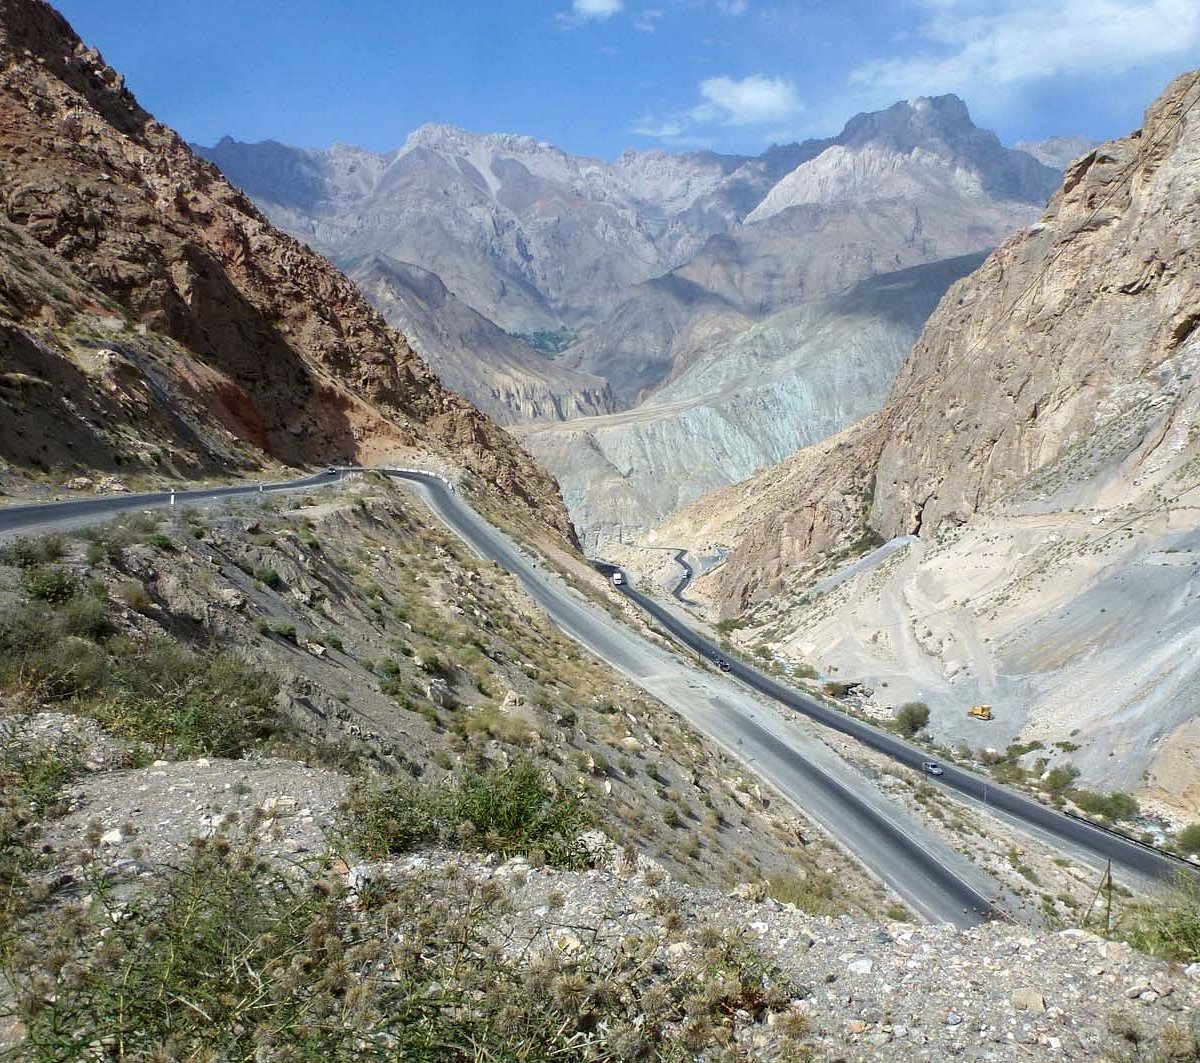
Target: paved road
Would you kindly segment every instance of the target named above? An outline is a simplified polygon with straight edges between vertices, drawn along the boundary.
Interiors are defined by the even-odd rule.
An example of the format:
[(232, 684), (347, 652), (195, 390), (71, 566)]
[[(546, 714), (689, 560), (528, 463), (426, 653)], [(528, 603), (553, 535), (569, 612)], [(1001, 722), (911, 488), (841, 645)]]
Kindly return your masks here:
[[(673, 653), (656, 646), (568, 587), (562, 580), (524, 555), (517, 545), (478, 516), (440, 477), (409, 470), (381, 470), (407, 482), (430, 508), (484, 559), (495, 561), (512, 573), (561, 629), (647, 690), (744, 763), (825, 829), (927, 919), (963, 927), (977, 924), (993, 913), (998, 890), (993, 881), (943, 843), (899, 805), (884, 797), (872, 783), (797, 725), (724, 678), (693, 668)], [(0, 531), (51, 526), (166, 504), (170, 495), (160, 493), (0, 509)], [(178, 503), (259, 494), (257, 486), (178, 492)], [(334, 482), (336, 474), (323, 474), (285, 484), (271, 485), (262, 492), (313, 487)]]
[(673, 596), (681, 602), (688, 603), (684, 597), (684, 593), (694, 579), (694, 570), (690, 563), (685, 560), (687, 551), (683, 549), (676, 551), (675, 562), (683, 569), (684, 574), (672, 591)]
[[(1067, 815), (952, 764), (940, 762), (945, 774), (929, 781), (961, 793), (1036, 831), (1042, 837), (1061, 842), (1101, 863), (1111, 859), (1115, 868), (1128, 870), (1140, 876), (1169, 881), (1183, 870), (1200, 880), (1200, 871), (1195, 865), (1124, 838), (1087, 822)], [(919, 770), (932, 757), (927, 751), (911, 745), (893, 735), (840, 712), (768, 676), (744, 662), (721, 653), (718, 646), (709, 641), (660, 604), (632, 589), (627, 580), (621, 591), (681, 643), (708, 658), (722, 656), (729, 660), (730, 674), (758, 692), (830, 728), (839, 731), (909, 767)], [(613, 566), (597, 563), (596, 568), (611, 573)]]
[(84, 523), (90, 518), (106, 518), (126, 511), (169, 506), (173, 497), (177, 504), (183, 504), (254, 495), (296, 491), (335, 483), (340, 472), (327, 471), (307, 477), (281, 483), (209, 488), (172, 492), (132, 493), (37, 504), (0, 507), (0, 532), (12, 532), (44, 527)]

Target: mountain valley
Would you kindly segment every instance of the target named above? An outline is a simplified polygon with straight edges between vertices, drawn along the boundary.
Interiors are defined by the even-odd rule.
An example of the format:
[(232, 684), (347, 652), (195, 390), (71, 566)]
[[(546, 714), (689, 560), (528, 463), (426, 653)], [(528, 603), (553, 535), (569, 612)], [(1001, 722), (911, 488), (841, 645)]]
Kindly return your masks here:
[[(275, 222), (343, 266), (392, 324), (406, 333), (445, 381), (508, 426), (558, 479), (577, 529), (592, 548), (613, 534), (637, 535), (703, 491), (741, 479), (875, 408), (915, 334), (914, 305), (930, 311), (954, 276), (955, 260), (989, 250), (1035, 215), (1058, 181), (1058, 172), (973, 126), (964, 103), (950, 96), (911, 101), (851, 120), (839, 136), (771, 149), (757, 158), (625, 152), (615, 163), (577, 158), (527, 138), (427, 126), (394, 153), (376, 156), (342, 144), (321, 151), (223, 141), (201, 152), (251, 195)], [(693, 363), (722, 345), (732, 345), (780, 379), (801, 368), (831, 327), (843, 346), (862, 352), (852, 394), (813, 419), (805, 399), (739, 394), (731, 414), (727, 387), (708, 399), (686, 380)], [(402, 289), (440, 287), (470, 320), (452, 331), (414, 310)], [(525, 349), (518, 335), (563, 328), (578, 338), (549, 360)], [(671, 468), (631, 460), (648, 453), (689, 455)], [(896, 285), (872, 279), (939, 262), (944, 268), (912, 272)], [(801, 392), (826, 388), (816, 376), (797, 383)], [(849, 313), (829, 301), (852, 301)]]
[[(394, 152), (233, 141), (196, 149), (139, 103), (120, 74), (45, 0), (0, 0), (0, 1056), (32, 1063), (104, 1059), (418, 1063), (810, 1063), (877, 1060), (1189, 1063), (1200, 1058), (1200, 719), (1195, 704), (1200, 588), (1200, 70), (1176, 77), (1130, 136), (1102, 143), (1062, 136), (1007, 149), (952, 95), (919, 96), (850, 119), (839, 134), (749, 153), (628, 151), (607, 162), (524, 137), (426, 124)], [(373, 100), (407, 116), (427, 77), (438, 100), (509, 103), (567, 56), (564, 107), (587, 88), (588, 50), (622, 31), (666, 69), (680, 17), (732, 40), (772, 14), (754, 2), (654, 7), (579, 0), (557, 12), (491, 6), (475, 40), (455, 5), (396, 13), (390, 5), (230, 12), (167, 3), (72, 16), (125, 64), (143, 99), (196, 135), (195, 104), (242, 108), (269, 130), (281, 104), (312, 131), (284, 62), (314, 79), (338, 122)], [(818, 105), (786, 77), (707, 78), (687, 112), (647, 99), (640, 128), (681, 143), (711, 128), (759, 145)], [(627, 56), (601, 51), (606, 102)], [(450, 73), (460, 50), (471, 60), (467, 86)], [(1049, 119), (1090, 129), (1056, 101)]]
[[(1200, 76), (1179, 78), (1148, 112), (1141, 132), (1098, 147), (1072, 166), (1042, 220), (1005, 243), (975, 273), (952, 288), (926, 326), (880, 412), (748, 481), (698, 500), (645, 541), (728, 551), (728, 560), (688, 590), (739, 621), (741, 634), (873, 689), (876, 712), (915, 699), (930, 705), (932, 734), (948, 747), (1001, 749), (1014, 742), (1038, 742), (1044, 770), (1067, 763), (1094, 782), (1126, 790), (1184, 820), (1197, 812), (1193, 645), (1197, 622), (1192, 591), (1195, 468), (1194, 379), (1197, 342), (1196, 204)], [(832, 580), (850, 542), (861, 552), (888, 540), (891, 544)], [(983, 725), (966, 717), (969, 705), (991, 703), (997, 720)]]

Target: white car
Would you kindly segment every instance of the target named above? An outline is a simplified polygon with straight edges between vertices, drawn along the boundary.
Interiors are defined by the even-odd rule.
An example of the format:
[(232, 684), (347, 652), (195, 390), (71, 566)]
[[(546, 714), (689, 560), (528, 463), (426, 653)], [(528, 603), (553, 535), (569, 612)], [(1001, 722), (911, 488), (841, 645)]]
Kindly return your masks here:
[(937, 762), (930, 761), (922, 763), (922, 767), (926, 774), (933, 776), (940, 776), (944, 774), (944, 770)]
[(614, 586), (624, 586), (625, 580), (623, 573), (619, 571), (613, 573), (611, 578)]

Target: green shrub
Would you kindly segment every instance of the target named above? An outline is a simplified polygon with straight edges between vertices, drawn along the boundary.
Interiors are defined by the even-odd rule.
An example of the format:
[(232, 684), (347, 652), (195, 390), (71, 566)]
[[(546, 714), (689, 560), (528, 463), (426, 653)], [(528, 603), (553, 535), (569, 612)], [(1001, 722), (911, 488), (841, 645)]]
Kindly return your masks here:
[(261, 623), (259, 627), (260, 632), (269, 635), (277, 636), (293, 643), (297, 642), (298, 634), (295, 625), (289, 622), (279, 621), (273, 621), (265, 624), (265, 632)]
[[(47, 744), (36, 741), (20, 740), (6, 734), (0, 734), (0, 942), (7, 940), (7, 932), (17, 918), (26, 913), (40, 901), (39, 891), (31, 890), (25, 877), (44, 863), (38, 845), (41, 824), (65, 810), (61, 797), (63, 788), (79, 769), (78, 747), (70, 743)], [(0, 956), (6, 951), (7, 945), (0, 947)]]
[(1181, 872), (1172, 888), (1159, 903), (1135, 906), (1122, 935), (1137, 948), (1166, 960), (1187, 964), (1200, 962), (1200, 885), (1188, 874)]
[(909, 702), (902, 705), (896, 717), (896, 726), (901, 733), (909, 737), (914, 736), (927, 726), (930, 716), (930, 710), (924, 702)]
[(1136, 799), (1127, 793), (1116, 791), (1106, 794), (1097, 793), (1085, 790), (1075, 790), (1070, 793), (1071, 800), (1082, 810), (1105, 818), (1111, 821), (1134, 820), (1140, 815), (1140, 806)]
[(359, 788), (348, 801), (343, 816), (348, 843), (357, 854), (375, 860), (392, 853), (404, 852), (438, 842), (498, 852), (506, 856), (538, 853), (556, 867), (585, 867), (587, 858), (578, 836), (589, 820), (579, 795), (564, 787), (523, 757), (506, 769), (465, 775), (453, 786), (422, 786), (402, 781), (376, 784)]
[(92, 595), (86, 595), (69, 600), (59, 610), (63, 630), (66, 634), (98, 642), (112, 634), (116, 630), (107, 615), (104, 601)]
[(277, 589), (283, 584), (283, 580), (277, 571), (272, 568), (266, 567), (256, 569), (253, 574), (255, 579), (263, 585), (271, 589)]
[(1063, 764), (1050, 770), (1042, 782), (1042, 786), (1054, 797), (1060, 797), (1070, 789), (1079, 776), (1079, 770), (1072, 764)]
[(62, 535), (52, 534), (36, 539), (21, 537), (0, 547), (0, 564), (23, 568), (29, 568), (52, 563), (59, 560), (65, 555), (66, 545)]
[(394, 679), (402, 675), (401, 665), (395, 659), (385, 657), (380, 660), (375, 668), (383, 677)]
[(22, 578), (22, 586), (28, 596), (35, 600), (56, 604), (67, 602), (77, 594), (81, 587), (80, 580), (67, 569), (61, 566), (27, 568)]
[(427, 674), (449, 678), (451, 674), (451, 668), (447, 661), (436, 653), (432, 652), (422, 653), (417, 665)]
[(115, 635), (99, 600), (85, 595), (54, 608), (42, 601), (34, 601), (0, 615), (0, 692), (27, 695), (62, 709), (95, 718), (119, 735), (150, 744), (156, 751), (172, 750), (183, 756), (205, 754), (234, 756), (281, 728), (274, 701), (279, 686), (274, 677), (230, 654), (193, 650), (164, 638), (144, 640)]
[(112, 731), (147, 743), (159, 751), (169, 748), (181, 756), (237, 756), (256, 741), (275, 733), (279, 724), (274, 701), (279, 686), (274, 677), (228, 653), (197, 653), (163, 638), (139, 643), (114, 657), (102, 697), (90, 712)]
[(801, 874), (774, 874), (767, 879), (767, 894), (775, 900), (792, 905), (809, 914), (821, 916), (834, 916), (846, 910), (844, 904), (839, 900), (840, 894), (835, 877), (815, 867)]
[(1176, 839), (1176, 843), (1179, 850), (1185, 853), (1200, 853), (1200, 823), (1194, 823), (1180, 830)]

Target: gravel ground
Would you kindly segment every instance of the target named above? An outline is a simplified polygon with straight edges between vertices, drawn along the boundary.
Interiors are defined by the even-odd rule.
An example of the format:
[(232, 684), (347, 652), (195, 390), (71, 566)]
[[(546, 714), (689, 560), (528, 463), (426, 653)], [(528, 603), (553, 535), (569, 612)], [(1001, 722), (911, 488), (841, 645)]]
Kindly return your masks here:
[(222, 830), (251, 829), (265, 855), (294, 861), (326, 852), (326, 833), (334, 824), (337, 806), (349, 783), (346, 776), (284, 760), (200, 760), (158, 763), (146, 768), (85, 776), (68, 789), (69, 813), (49, 824), (42, 840), (69, 865), (87, 851), (98, 849), (101, 857), (119, 868), (142, 869), (176, 865), (193, 837), (204, 837)]
[[(1186, 1032), (1200, 1033), (1200, 966), (1168, 965), (1077, 929), (1042, 935), (997, 923), (962, 932), (947, 926), (883, 925), (813, 917), (762, 896), (749, 884), (728, 895), (676, 884), (642, 859), (633, 864), (617, 851), (601, 870), (573, 873), (531, 868), (523, 859), (491, 864), (442, 853), (349, 869), (351, 881), (423, 874), (433, 883), (464, 875), (503, 883), (512, 905), (506, 949), (513, 954), (605, 952), (631, 935), (656, 937), (662, 973), (701, 960), (705, 927), (734, 932), (780, 967), (793, 983), (794, 1007), (808, 1014), (816, 1058), (1003, 1061), (1015, 1059), (1075, 1060), (1120, 1059), (1137, 1037), (1170, 1045)], [(772, 1055), (773, 1035), (765, 1026), (748, 1035), (766, 1058)]]

